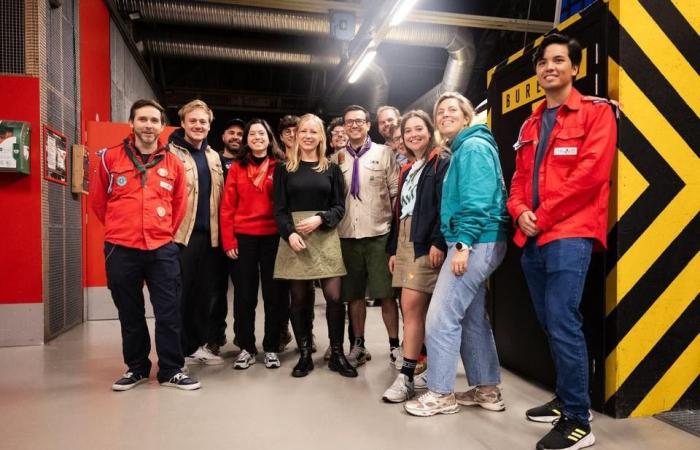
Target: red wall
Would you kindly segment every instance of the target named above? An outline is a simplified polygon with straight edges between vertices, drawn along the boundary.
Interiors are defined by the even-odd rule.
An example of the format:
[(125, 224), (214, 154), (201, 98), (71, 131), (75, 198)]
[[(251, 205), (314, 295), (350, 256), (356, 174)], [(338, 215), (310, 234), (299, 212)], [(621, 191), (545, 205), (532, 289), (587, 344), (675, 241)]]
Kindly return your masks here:
[(0, 119), (31, 122), (30, 153), (30, 176), (10, 173), (0, 173), (0, 213), (3, 217), (0, 221), (0, 304), (23, 303), (42, 303), (42, 257), (41, 194), (40, 137), (41, 131), (39, 78), (24, 76), (0, 76)]
[[(111, 118), (110, 28), (110, 18), (109, 13), (102, 0), (81, 0), (80, 9), (81, 97), (81, 116), (82, 144), (87, 143), (87, 122), (96, 121), (110, 122)], [(96, 220), (94, 213), (90, 218), (89, 211), (88, 196), (83, 196), (83, 215), (85, 219), (83, 223), (83, 279), (84, 286), (105, 286), (104, 265), (102, 254), (102, 243), (88, 237), (87, 226), (89, 218)], [(95, 149), (89, 148), (91, 165), (93, 162)]]

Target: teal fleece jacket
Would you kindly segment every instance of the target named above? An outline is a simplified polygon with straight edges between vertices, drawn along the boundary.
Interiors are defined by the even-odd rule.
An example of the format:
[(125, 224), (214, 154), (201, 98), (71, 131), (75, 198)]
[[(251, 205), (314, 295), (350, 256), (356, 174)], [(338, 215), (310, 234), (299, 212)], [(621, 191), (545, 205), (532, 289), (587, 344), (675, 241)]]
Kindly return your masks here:
[(507, 196), (499, 159), (497, 145), (489, 129), (483, 124), (462, 129), (451, 144), (452, 154), (451, 162), (443, 183), (441, 210), (441, 230), (447, 242), (459, 242), (468, 245), (506, 240), (506, 227), (509, 220), (505, 204)]

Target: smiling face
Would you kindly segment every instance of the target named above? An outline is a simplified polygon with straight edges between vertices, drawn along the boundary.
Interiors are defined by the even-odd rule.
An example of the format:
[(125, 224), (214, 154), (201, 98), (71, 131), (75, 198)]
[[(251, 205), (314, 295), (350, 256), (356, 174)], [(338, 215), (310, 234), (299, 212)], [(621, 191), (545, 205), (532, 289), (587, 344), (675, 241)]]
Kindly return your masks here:
[(185, 132), (185, 140), (194, 146), (198, 148), (207, 137), (210, 127), (210, 118), (207, 112), (201, 108), (195, 108), (187, 113), (181, 123), (181, 125)]
[(396, 127), (391, 140), (391, 148), (396, 152), (402, 155), (406, 155), (406, 150), (404, 142), (401, 133), (401, 128)]
[(297, 142), (301, 151), (308, 154), (315, 153), (317, 150), (322, 138), (323, 130), (311, 120), (305, 120), (299, 124), (297, 131)]
[(331, 145), (334, 149), (338, 149), (343, 148), (347, 145), (348, 137), (343, 126), (335, 126), (331, 132)]
[(542, 56), (536, 63), (536, 73), (539, 85), (547, 92), (556, 91), (566, 88), (572, 84), (574, 79), (578, 72), (578, 67), (574, 66), (569, 56), (569, 50), (566, 44), (550, 44), (544, 50)]
[(398, 124), (398, 117), (396, 113), (393, 109), (388, 108), (382, 110), (377, 117), (378, 126), (380, 134), (388, 141), (392, 137), (389, 134), (389, 126)]
[(351, 143), (354, 147), (358, 147), (365, 143), (370, 128), (370, 124), (364, 111), (360, 110), (353, 110), (347, 112), (343, 117), (345, 130)]
[(244, 130), (240, 126), (234, 125), (225, 130), (222, 136), (222, 140), (225, 146), (228, 151), (235, 154), (241, 148)]
[(436, 111), (436, 125), (441, 135), (449, 139), (454, 138), (459, 132), (461, 130), (468, 125), (470, 119), (465, 115), (460, 106), (459, 101), (455, 98), (447, 98), (438, 104)]
[(134, 133), (137, 148), (141, 149), (155, 145), (159, 136), (165, 126), (161, 120), (161, 114), (159, 110), (151, 106), (144, 106), (134, 111), (134, 118), (129, 123)]
[(258, 157), (262, 157), (266, 155), (270, 140), (267, 132), (262, 124), (256, 123), (250, 126), (246, 140), (247, 145), (251, 150), (254, 156)]
[(429, 129), (425, 122), (420, 117), (410, 117), (404, 125), (403, 140), (406, 147), (414, 153), (416, 159), (421, 159), (427, 150), (431, 138)]
[(284, 145), (286, 149), (291, 149), (294, 143), (296, 137), (297, 127), (288, 127), (283, 130), (280, 134), (280, 138)]

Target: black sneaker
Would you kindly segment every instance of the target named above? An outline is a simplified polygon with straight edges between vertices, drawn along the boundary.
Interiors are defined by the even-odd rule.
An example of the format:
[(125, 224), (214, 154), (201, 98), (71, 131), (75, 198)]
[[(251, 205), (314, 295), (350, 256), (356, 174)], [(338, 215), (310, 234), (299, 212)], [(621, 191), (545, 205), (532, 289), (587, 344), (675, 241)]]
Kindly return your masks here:
[(595, 444), (595, 438), (592, 432), (589, 424), (583, 424), (576, 421), (565, 416), (563, 416), (556, 421), (553, 429), (538, 442), (536, 446), (536, 450), (574, 450), (592, 446)]
[(198, 381), (181, 372), (179, 372), (167, 381), (161, 382), (161, 386), (178, 388), (184, 390), (195, 390), (201, 388), (201, 383)]
[[(550, 401), (540, 406), (532, 408), (526, 411), (526, 416), (528, 420), (544, 423), (552, 423), (560, 418), (561, 416), (562, 405), (560, 400), (556, 397)], [(589, 409), (589, 422), (593, 420), (593, 414)]]
[(135, 374), (132, 372), (127, 372), (122, 375), (122, 377), (115, 382), (112, 386), (112, 391), (124, 391), (129, 390), (135, 387), (140, 384), (148, 381), (148, 378), (142, 375)]

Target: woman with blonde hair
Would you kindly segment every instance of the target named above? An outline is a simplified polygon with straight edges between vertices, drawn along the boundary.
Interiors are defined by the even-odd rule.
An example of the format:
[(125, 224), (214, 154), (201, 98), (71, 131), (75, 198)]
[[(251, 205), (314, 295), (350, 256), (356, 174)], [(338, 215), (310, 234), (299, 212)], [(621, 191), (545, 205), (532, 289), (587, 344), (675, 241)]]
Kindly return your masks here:
[(331, 348), (329, 368), (347, 377), (357, 377), (357, 372), (348, 362), (343, 352), (343, 343), (345, 307), (341, 300), (341, 276), (346, 274), (340, 249), (340, 242), (336, 229), (345, 212), (345, 189), (343, 176), (338, 166), (326, 159), (326, 138), (322, 120), (313, 114), (305, 114), (299, 121), (294, 145), (287, 155), (287, 162), (277, 166), (274, 178), (274, 213), (281, 238), (275, 264), (275, 278), (289, 280), (291, 295), (291, 320), (301, 357), (291, 373), (295, 377), (305, 377), (313, 368), (310, 328), (311, 322), (309, 310), (314, 304), (312, 281), (319, 279), (326, 302), (326, 312)]
[(393, 274), (392, 287), (401, 288), (401, 304), (404, 330), (402, 367), (395, 381), (385, 392), (382, 397), (385, 402), (394, 403), (406, 401), (414, 396), (414, 389), (424, 387), (423, 373), (414, 378), (416, 367), (424, 340), (426, 311), (444, 259), (447, 246), (440, 228), (440, 205), (442, 193), (443, 179), (449, 165), (449, 154), (435, 143), (433, 125), (428, 114), (420, 110), (407, 112), (402, 118), (400, 128), (406, 151), (410, 156), (411, 161), (402, 167), (399, 179), (399, 196), (395, 202), (392, 224), (387, 246), (389, 256), (389, 270)]
[[(500, 367), (493, 336), (486, 308), (486, 281), (503, 260), (506, 250), (506, 225), (509, 221), (505, 206), (507, 196), (495, 140), (486, 125), (469, 125), (475, 113), (468, 100), (458, 93), (448, 92), (439, 97), (434, 109), (434, 120), (441, 136), (451, 146), (452, 154), (451, 162), (444, 179), (440, 210), (441, 230), (447, 243), (448, 251), (437, 281), (426, 320), (426, 344), (430, 361), (427, 371), (427, 393), (405, 404), (407, 413), (419, 416), (457, 413), (460, 405), (477, 406), (494, 411), (503, 411), (505, 407), (498, 385), (500, 381)], [(454, 392), (457, 362), (461, 354), (469, 385), (474, 387), (466, 392)]]

